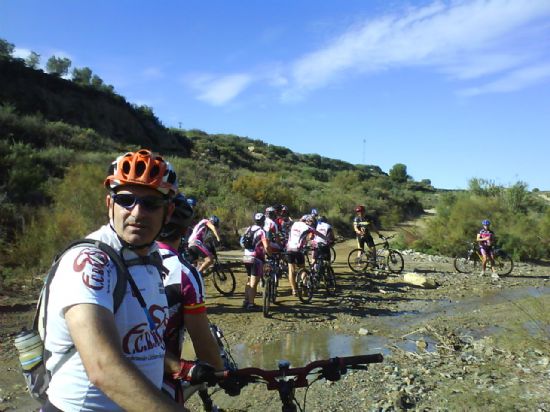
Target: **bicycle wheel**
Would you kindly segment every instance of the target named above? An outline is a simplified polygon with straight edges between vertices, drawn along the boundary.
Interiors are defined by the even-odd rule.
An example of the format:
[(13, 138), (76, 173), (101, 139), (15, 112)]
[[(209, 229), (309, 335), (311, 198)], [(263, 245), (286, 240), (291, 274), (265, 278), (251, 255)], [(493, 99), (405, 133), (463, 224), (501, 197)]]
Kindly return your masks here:
[(270, 281), (269, 283), (271, 284), (270, 295), (271, 303), (275, 304), (277, 299), (277, 292), (278, 274), (276, 273), (270, 277)]
[(297, 275), (297, 293), (298, 297), (302, 303), (308, 303), (312, 300), (313, 294), (313, 286), (311, 278), (311, 274), (305, 269), (301, 269)]
[(363, 250), (359, 248), (356, 248), (351, 251), (348, 256), (348, 265), (352, 271), (356, 273), (360, 273), (365, 271), (369, 263), (369, 257), (367, 253)]
[(495, 265), (498, 275), (502, 275), (501, 276), (510, 274), (512, 272), (514, 265), (512, 258), (503, 251), (499, 251), (494, 257)]
[(218, 292), (225, 296), (229, 296), (233, 294), (236, 286), (236, 282), (235, 277), (231, 269), (227, 267), (212, 267), (212, 276), (214, 285)]
[(330, 249), (330, 263), (334, 263), (336, 259), (336, 252), (333, 246), (331, 246)]
[(267, 277), (269, 278), (265, 279), (265, 284), (262, 296), (263, 298), (263, 316), (268, 318), (269, 314), (271, 299), (271, 277)]
[(332, 296), (330, 297), (336, 296), (337, 292), (337, 287), (336, 280), (333, 268), (331, 266), (327, 266), (326, 269), (324, 281), (326, 290), (328, 296)]
[(401, 273), (404, 267), (404, 261), (403, 257), (399, 251), (390, 249), (386, 258), (386, 264), (390, 272), (393, 273), (398, 274), (396, 273)]
[(458, 272), (467, 274), (472, 273), (473, 273), (476, 268), (477, 264), (477, 260), (475, 259), (471, 256), (468, 256), (464, 257), (459, 257), (455, 258), (453, 263), (455, 268)]

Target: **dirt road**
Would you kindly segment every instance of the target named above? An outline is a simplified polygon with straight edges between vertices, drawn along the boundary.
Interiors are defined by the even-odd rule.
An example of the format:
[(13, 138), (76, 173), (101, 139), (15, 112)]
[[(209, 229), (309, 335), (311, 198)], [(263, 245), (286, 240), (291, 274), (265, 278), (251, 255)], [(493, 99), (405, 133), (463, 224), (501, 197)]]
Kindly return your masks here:
[[(372, 366), (369, 371), (350, 372), (337, 383), (317, 382), (307, 391), (307, 411), (392, 410), (550, 410), (550, 355), (548, 351), (550, 338), (549, 303), (550, 267), (518, 264), (511, 275), (496, 282), (489, 278), (455, 273), (451, 258), (427, 256), (410, 252), (405, 254), (405, 272), (415, 272), (434, 280), (439, 286), (434, 289), (424, 289), (403, 283), (403, 275), (391, 276), (382, 273), (364, 277), (358, 282), (344, 263), (353, 242), (338, 243), (335, 267), (341, 291), (336, 298), (327, 299), (321, 295), (315, 297), (311, 304), (305, 305), (289, 294), (286, 280), (281, 281), (279, 304), (273, 308), (273, 316), (266, 319), (259, 313), (244, 312), (241, 307), (245, 278), (244, 272), (237, 272), (237, 290), (234, 296), (224, 299), (209, 285), (209, 314), (211, 321), (221, 326), (241, 366), (251, 365), (274, 368), (276, 359), (291, 358), (294, 367), (318, 357), (380, 352), (385, 356), (384, 363)], [(12, 345), (14, 334), (32, 317), (28, 301), (2, 296), (0, 317), (1, 337), (0, 411), (33, 409), (25, 392)], [(239, 397), (229, 397), (219, 390), (213, 397), (224, 410), (243, 411), (280, 411), (277, 394), (261, 385), (248, 385)], [(191, 399), (190, 406), (199, 411), (198, 399)], [(303, 401), (304, 389), (298, 391), (297, 399)]]

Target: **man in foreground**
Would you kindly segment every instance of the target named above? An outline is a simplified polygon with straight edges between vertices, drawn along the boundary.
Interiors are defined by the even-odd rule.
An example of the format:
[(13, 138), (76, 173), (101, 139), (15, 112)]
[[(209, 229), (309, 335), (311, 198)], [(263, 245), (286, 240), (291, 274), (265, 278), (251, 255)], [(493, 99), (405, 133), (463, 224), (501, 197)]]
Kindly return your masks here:
[[(168, 318), (167, 302), (161, 277), (158, 251), (155, 240), (174, 209), (170, 199), (177, 191), (176, 176), (169, 163), (146, 149), (119, 156), (110, 167), (109, 174), (104, 183), (109, 192), (106, 198), (109, 223), (87, 237), (107, 243), (119, 253), (130, 271), (129, 286), (134, 282), (136, 287), (129, 287), (118, 310), (114, 314), (113, 293), (117, 280), (117, 268), (106, 254), (94, 246), (81, 246), (70, 249), (62, 258), (55, 276), (51, 284), (45, 344), (45, 348), (52, 353), (46, 365), (53, 375), (48, 391), (48, 400), (42, 410), (46, 412), (57, 411), (177, 411), (182, 409), (160, 391), (164, 369), (165, 346), (162, 338)], [(62, 355), (74, 347), (76, 351), (67, 359)], [(137, 293), (143, 298), (138, 301)]]

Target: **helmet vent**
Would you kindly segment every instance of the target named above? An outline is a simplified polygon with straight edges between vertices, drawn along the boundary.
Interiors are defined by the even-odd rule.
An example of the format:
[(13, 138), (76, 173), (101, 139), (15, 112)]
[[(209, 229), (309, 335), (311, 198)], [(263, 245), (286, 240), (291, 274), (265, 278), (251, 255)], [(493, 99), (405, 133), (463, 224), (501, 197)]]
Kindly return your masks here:
[(151, 170), (150, 175), (151, 178), (154, 178), (159, 175), (159, 169), (158, 165), (154, 165)]
[(144, 173), (146, 169), (146, 165), (145, 162), (141, 161), (140, 161), (136, 163), (136, 175), (139, 176), (143, 176)]
[(122, 166), (122, 170), (125, 175), (126, 175), (130, 172), (131, 166), (130, 162), (126, 161), (125, 160)]

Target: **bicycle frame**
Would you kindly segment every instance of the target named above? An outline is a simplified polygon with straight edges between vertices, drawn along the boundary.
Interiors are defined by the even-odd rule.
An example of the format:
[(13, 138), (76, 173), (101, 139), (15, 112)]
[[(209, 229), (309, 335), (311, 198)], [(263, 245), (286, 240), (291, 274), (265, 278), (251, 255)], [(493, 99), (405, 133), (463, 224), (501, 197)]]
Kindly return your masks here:
[(269, 313), (270, 303), (275, 303), (277, 295), (277, 290), (279, 275), (280, 268), (278, 259), (272, 255), (267, 258), (266, 266), (267, 270), (264, 271), (263, 309), (263, 313), (264, 317), (268, 317)]

